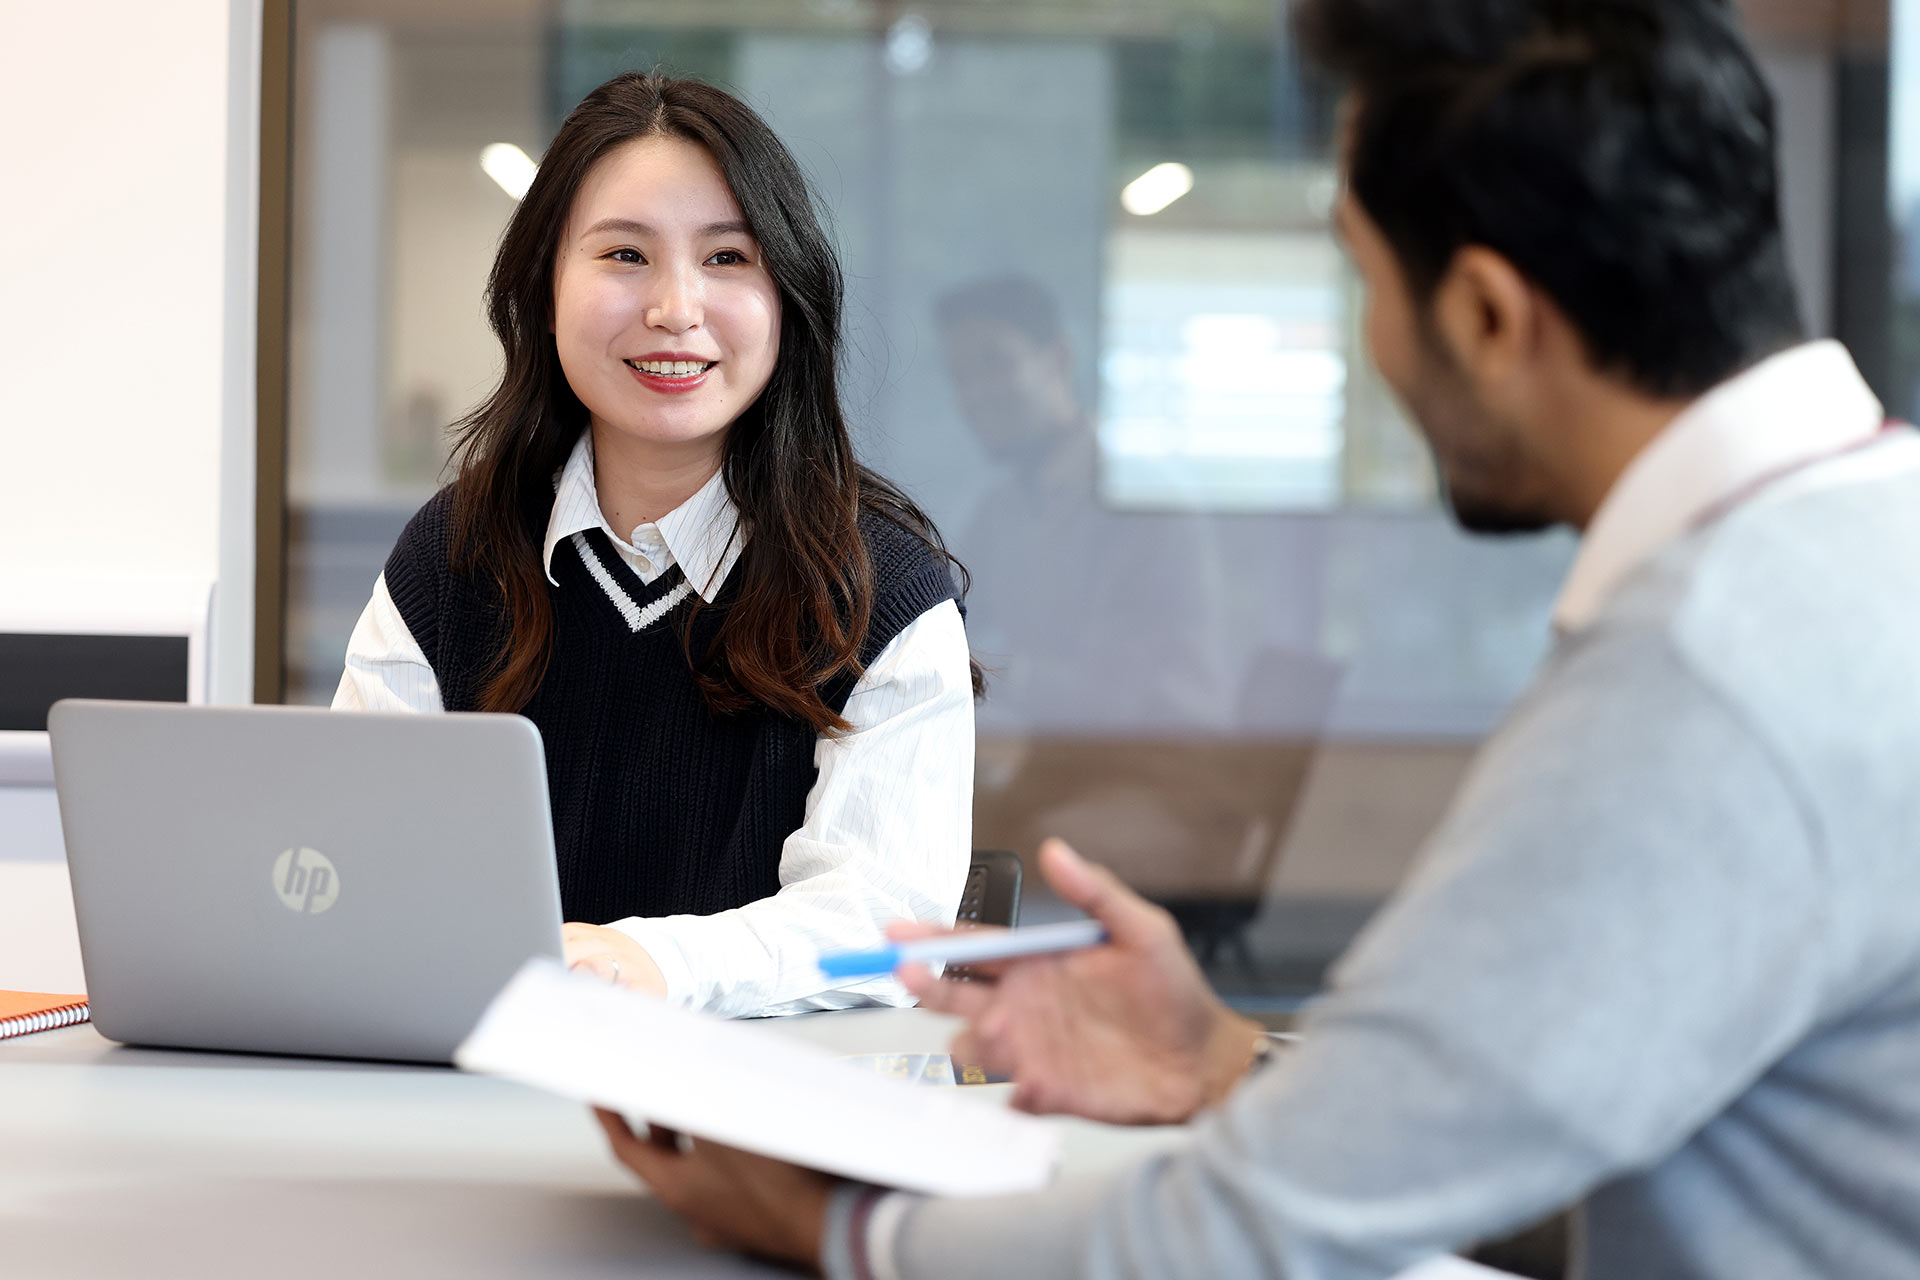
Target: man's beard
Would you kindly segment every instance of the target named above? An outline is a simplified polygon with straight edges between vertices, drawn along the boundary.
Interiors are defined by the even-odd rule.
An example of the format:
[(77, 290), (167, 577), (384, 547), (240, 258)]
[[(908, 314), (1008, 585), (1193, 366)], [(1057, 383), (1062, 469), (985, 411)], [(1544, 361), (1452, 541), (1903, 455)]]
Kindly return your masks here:
[(1456, 524), (1470, 534), (1485, 536), (1512, 536), (1536, 534), (1554, 527), (1560, 522), (1550, 515), (1482, 497), (1462, 496), (1455, 493), (1448, 484), (1445, 470), (1436, 457), (1436, 472), (1439, 478), (1440, 496)]
[[(1406, 396), (1405, 405), (1431, 455), (1442, 501), (1460, 528), (1475, 535), (1507, 536), (1539, 533), (1561, 522), (1537, 499), (1529, 502), (1526, 461), (1517, 445), (1490, 426), (1490, 416), (1466, 389), (1463, 381), (1433, 343), (1428, 347), (1429, 371), (1424, 394)], [(1455, 483), (1454, 472), (1461, 471), (1485, 481), (1464, 491)], [(1455, 466), (1451, 469), (1437, 442), (1440, 438), (1451, 442)]]

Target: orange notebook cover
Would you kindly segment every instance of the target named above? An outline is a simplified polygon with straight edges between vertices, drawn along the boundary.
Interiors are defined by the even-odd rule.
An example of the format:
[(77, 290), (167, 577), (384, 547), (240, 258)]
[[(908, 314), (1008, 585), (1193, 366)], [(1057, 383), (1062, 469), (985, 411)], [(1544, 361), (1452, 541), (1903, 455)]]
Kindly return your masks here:
[(87, 1021), (90, 1015), (86, 997), (82, 994), (67, 995), (0, 990), (0, 1040)]

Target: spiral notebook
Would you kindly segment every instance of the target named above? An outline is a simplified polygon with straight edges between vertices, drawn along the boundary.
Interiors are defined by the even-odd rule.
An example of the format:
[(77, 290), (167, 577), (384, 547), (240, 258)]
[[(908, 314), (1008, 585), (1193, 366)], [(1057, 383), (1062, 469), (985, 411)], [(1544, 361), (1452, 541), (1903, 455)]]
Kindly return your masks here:
[(77, 994), (69, 995), (0, 990), (0, 1040), (89, 1021), (90, 1014), (86, 996)]

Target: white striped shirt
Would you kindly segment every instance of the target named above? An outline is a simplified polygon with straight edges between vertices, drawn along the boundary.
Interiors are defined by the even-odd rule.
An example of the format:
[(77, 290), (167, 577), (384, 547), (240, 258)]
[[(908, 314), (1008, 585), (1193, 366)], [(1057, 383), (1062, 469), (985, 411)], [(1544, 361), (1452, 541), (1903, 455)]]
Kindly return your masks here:
[[(732, 1017), (876, 1004), (906, 1004), (912, 999), (892, 978), (871, 979), (829, 990), (812, 962), (823, 951), (872, 947), (888, 921), (904, 918), (951, 925), (970, 860), (974, 731), (967, 642), (957, 607), (949, 600), (927, 611), (895, 636), (858, 680), (843, 711), (853, 731), (815, 742), (816, 781), (807, 798), (804, 821), (784, 842), (775, 896), (709, 916), (633, 917), (611, 923), (646, 949), (666, 979), (668, 999)], [(604, 531), (625, 561), (648, 583), (679, 563), (689, 584), (709, 601), (717, 595), (738, 557), (737, 514), (719, 474), (673, 512), (622, 537), (608, 528), (596, 495), (590, 434), (584, 432), (559, 477), (543, 550), (549, 572), (557, 543), (593, 527)], [(435, 712), (444, 710), (435, 674), (391, 599), (382, 574), (351, 638), (335, 709)]]

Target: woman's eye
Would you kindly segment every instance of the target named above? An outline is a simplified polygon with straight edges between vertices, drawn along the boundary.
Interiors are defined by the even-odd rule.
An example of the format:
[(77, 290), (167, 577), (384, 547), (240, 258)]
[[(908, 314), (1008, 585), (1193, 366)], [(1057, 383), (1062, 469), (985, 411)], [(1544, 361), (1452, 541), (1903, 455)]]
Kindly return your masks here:
[(747, 260), (743, 254), (735, 250), (728, 249), (717, 252), (708, 260), (710, 264), (723, 266), (744, 264)]
[(619, 248), (606, 255), (609, 259), (623, 264), (636, 265), (645, 262), (642, 256), (637, 250), (630, 248)]

